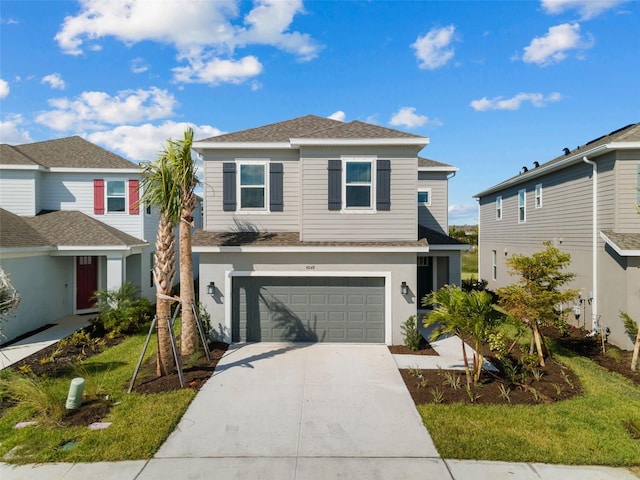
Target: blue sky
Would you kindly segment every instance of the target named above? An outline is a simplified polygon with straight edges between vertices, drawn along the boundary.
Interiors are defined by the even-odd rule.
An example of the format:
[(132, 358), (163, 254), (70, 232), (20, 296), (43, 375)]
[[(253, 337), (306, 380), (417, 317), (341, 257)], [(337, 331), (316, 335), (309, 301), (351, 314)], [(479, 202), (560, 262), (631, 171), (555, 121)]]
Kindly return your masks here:
[(145, 0), (19, 1), (0, 0), (0, 136), (2, 143), (19, 144), (78, 134), (134, 161), (154, 160), (167, 138), (181, 138), (186, 123), (194, 127), (197, 139), (312, 114), (348, 121), (361, 120), (430, 137), (431, 142), (420, 155), (457, 166), (460, 170), (449, 186), (450, 223), (477, 223), (477, 207), (472, 195), (517, 173), (522, 166), (549, 160), (592, 139), (640, 119), (640, 2), (624, 0), (459, 1), (330, 1), (258, 0), (175, 1)]

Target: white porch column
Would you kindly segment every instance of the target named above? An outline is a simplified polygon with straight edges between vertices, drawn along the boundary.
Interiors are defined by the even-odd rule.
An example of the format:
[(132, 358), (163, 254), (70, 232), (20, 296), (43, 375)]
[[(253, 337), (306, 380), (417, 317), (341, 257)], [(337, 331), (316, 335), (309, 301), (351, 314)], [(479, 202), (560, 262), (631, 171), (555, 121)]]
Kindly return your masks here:
[(121, 288), (125, 280), (126, 264), (126, 258), (121, 254), (110, 254), (106, 256), (107, 262), (107, 276), (107, 283), (106, 288), (110, 290)]

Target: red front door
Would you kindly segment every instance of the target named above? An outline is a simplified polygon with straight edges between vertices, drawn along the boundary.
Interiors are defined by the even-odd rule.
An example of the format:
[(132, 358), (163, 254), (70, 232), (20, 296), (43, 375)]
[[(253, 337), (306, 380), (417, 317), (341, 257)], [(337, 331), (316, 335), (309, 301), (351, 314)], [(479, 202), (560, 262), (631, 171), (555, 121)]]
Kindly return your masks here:
[(76, 259), (76, 308), (79, 310), (93, 308), (95, 301), (93, 298), (94, 293), (98, 288), (98, 257), (94, 256), (78, 256)]

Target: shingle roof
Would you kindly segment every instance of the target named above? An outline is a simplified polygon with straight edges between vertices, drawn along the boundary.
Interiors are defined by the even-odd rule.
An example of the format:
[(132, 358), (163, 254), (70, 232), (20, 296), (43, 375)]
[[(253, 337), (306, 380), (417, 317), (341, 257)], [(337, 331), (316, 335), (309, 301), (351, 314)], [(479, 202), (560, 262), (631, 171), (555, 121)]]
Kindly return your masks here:
[(422, 157), (418, 157), (418, 167), (447, 167), (456, 168), (451, 165), (440, 162)]
[(77, 136), (63, 138), (13, 146), (2, 144), (0, 164), (37, 164), (49, 168), (55, 167), (80, 168), (125, 169), (138, 168), (138, 165)]
[(200, 141), (213, 142), (286, 142), (293, 138), (329, 139), (333, 138), (340, 139), (365, 138), (423, 138), (422, 136), (383, 127), (359, 121), (343, 122), (313, 115), (308, 115), (289, 120), (218, 136), (208, 138)]
[(331, 241), (307, 241), (303, 242), (299, 240), (300, 236), (299, 232), (209, 232), (201, 230), (195, 230), (192, 241), (193, 246), (213, 246), (217, 247), (242, 246), (277, 247), (399, 247), (423, 247), (427, 246), (426, 240), (408, 241), (375, 242)]
[(619, 250), (626, 251), (634, 250), (635, 251), (640, 251), (640, 234), (634, 233), (617, 233), (611, 230), (603, 230), (602, 233), (613, 243), (617, 246)]
[(538, 176), (541, 168), (546, 170), (561, 167), (561, 165), (555, 167), (553, 166), (573, 157), (577, 161), (581, 161), (581, 154), (600, 146), (612, 143), (627, 142), (640, 142), (640, 123), (631, 124), (613, 131), (607, 134), (592, 140), (551, 160), (541, 164), (537, 167), (532, 167), (526, 172), (515, 175), (473, 196), (480, 197), (505, 188), (506, 184), (516, 184), (524, 182), (528, 180), (532, 177)]
[(465, 245), (464, 243), (446, 235), (419, 225), (419, 239), (415, 241), (389, 241), (385, 242), (363, 241), (300, 241), (300, 232), (211, 232), (200, 230), (195, 231), (192, 240), (193, 246), (200, 247), (233, 247), (243, 246), (266, 247), (424, 247), (430, 245)]
[(24, 217), (18, 216), (4, 209), (0, 209), (0, 248), (17, 248), (59, 246), (86, 246), (90, 247), (105, 246), (119, 246), (128, 247), (147, 243), (77, 211), (59, 211), (43, 213), (33, 217)]
[(53, 245), (62, 246), (131, 246), (145, 244), (145, 242), (78, 211), (55, 211), (37, 215), (33, 217), (24, 217), (25, 221)]
[(1, 208), (0, 210), (0, 247), (5, 248), (24, 247), (22, 248), (37, 247), (44, 247), (52, 245), (21, 217)]

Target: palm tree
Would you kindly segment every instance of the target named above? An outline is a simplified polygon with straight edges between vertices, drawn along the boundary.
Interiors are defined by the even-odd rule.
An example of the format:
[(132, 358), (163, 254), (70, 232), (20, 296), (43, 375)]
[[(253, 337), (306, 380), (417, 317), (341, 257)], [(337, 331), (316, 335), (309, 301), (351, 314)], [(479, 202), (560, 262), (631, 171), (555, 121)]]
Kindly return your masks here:
[(174, 228), (180, 216), (179, 192), (173, 177), (174, 173), (173, 165), (176, 154), (175, 142), (168, 141), (164, 150), (154, 163), (143, 164), (142, 193), (140, 201), (159, 208), (160, 216), (156, 241), (155, 262), (153, 270), (157, 293), (156, 316), (158, 321), (157, 338), (158, 343), (157, 366), (157, 374), (161, 376), (172, 373), (175, 368), (180, 368), (174, 361), (169, 331), (166, 327), (167, 321), (171, 316), (171, 307), (172, 301), (162, 296), (170, 296), (175, 276), (175, 239)]
[(181, 210), (179, 224), (179, 246), (180, 256), (179, 260), (180, 276), (180, 295), (182, 307), (181, 318), (181, 355), (189, 356), (196, 352), (198, 338), (195, 317), (192, 308), (195, 303), (195, 296), (193, 278), (192, 238), (193, 214), (195, 207), (195, 198), (194, 189), (198, 182), (195, 172), (195, 164), (191, 154), (191, 150), (193, 139), (193, 130), (189, 127), (185, 130), (183, 141), (175, 142), (176, 154), (172, 159), (173, 178), (179, 192)]

